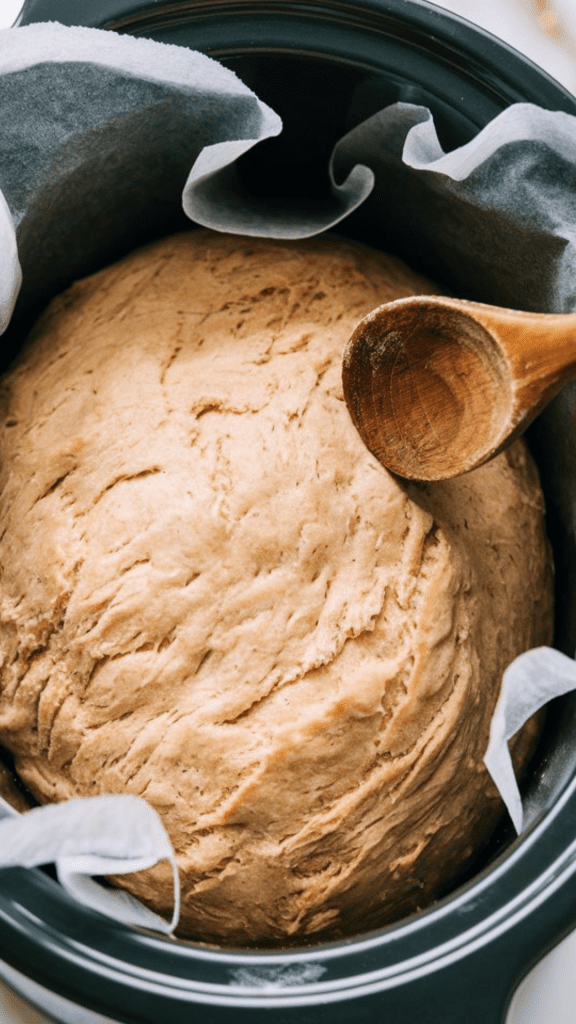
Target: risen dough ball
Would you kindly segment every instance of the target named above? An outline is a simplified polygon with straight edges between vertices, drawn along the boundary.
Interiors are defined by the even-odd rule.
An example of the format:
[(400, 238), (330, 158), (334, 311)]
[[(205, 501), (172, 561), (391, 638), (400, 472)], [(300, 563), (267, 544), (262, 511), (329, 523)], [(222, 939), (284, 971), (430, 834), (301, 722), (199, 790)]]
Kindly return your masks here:
[[(262, 945), (359, 932), (425, 905), (447, 888), (493, 827), (502, 807), (481, 762), (503, 669), (517, 653), (551, 638), (550, 568), (537, 475), (522, 444), (468, 477), (431, 487), (408, 486), (389, 475), (365, 449), (349, 420), (340, 384), (342, 350), (357, 320), (383, 300), (434, 289), (395, 260), (330, 236), (299, 243), (250, 240), (197, 230), (153, 244), (73, 287), (49, 306), (16, 366), (3, 380), (0, 536), (2, 657), (0, 739), (14, 754), (18, 772), (40, 803), (113, 791), (142, 795), (160, 811), (178, 853), (183, 890), (181, 933), (207, 941)], [(117, 880), (168, 915), (173, 895), (167, 866)]]

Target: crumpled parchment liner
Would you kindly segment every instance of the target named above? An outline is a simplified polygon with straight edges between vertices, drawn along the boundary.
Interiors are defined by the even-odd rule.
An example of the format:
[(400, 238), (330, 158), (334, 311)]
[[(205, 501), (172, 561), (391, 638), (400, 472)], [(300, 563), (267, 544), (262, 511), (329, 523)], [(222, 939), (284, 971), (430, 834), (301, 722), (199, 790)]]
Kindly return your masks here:
[[(217, 216), (220, 187), (234, 177), (234, 160), (257, 142), (280, 133), (281, 119), (229, 70), (202, 54), (180, 47), (94, 29), (71, 28), (52, 23), (0, 31), (0, 122), (3, 126), (0, 184), (16, 229), (24, 289), (21, 303), (30, 308), (46, 301), (68, 281), (70, 265), (79, 277), (116, 258), (129, 248), (148, 239), (156, 232), (185, 226), (177, 220), (184, 189), (186, 212), (192, 187), (186, 179), (197, 159), (194, 186), (197, 192), (198, 222), (205, 192), (213, 196), (212, 211)], [(373, 176), (363, 168), (340, 186), (335, 185), (322, 216), (316, 218), (311, 233), (333, 225), (365, 198)], [(14, 277), (0, 273), (0, 312), (6, 323), (14, 301)], [(227, 230), (250, 231), (241, 208)], [(275, 213), (280, 233), (291, 230), (279, 201)], [(260, 209), (259, 223), (272, 215), (272, 210)]]
[[(64, 803), (37, 807), (21, 815), (0, 797), (0, 867), (24, 866), (31, 867), (55, 862), (59, 881), (68, 892), (82, 903), (123, 923), (145, 927), (170, 934), (176, 926), (179, 918), (180, 896), (178, 867), (169, 837), (156, 811), (145, 800), (129, 795), (103, 795), (85, 799), (73, 799)], [(120, 889), (106, 888), (95, 881), (91, 876), (124, 874), (149, 868), (165, 858), (171, 864), (174, 890), (174, 907), (172, 919), (168, 922), (148, 909), (132, 895)]]
[(576, 118), (565, 113), (545, 111), (530, 104), (516, 104), (503, 111), (470, 142), (445, 156), (438, 140), (430, 111), (410, 104), (396, 104), (381, 111), (347, 134), (335, 147), (333, 165), (337, 178), (346, 174), (354, 162), (366, 162), (376, 175), (373, 192), (362, 208), (361, 226), (370, 225), (371, 237), (382, 236), (381, 247), (393, 251), (447, 285), (459, 296), (509, 307), (544, 312), (568, 312), (576, 307)]
[(523, 821), (523, 812), (520, 794), (516, 782), (508, 742), (529, 718), (553, 697), (559, 696), (576, 689), (576, 662), (559, 651), (548, 647), (540, 647), (527, 652), (516, 658), (504, 673), (500, 695), (492, 719), (489, 743), (484, 760), (494, 782), (505, 799), (506, 805), (517, 832), (521, 832)]
[[(351, 232), (363, 233), (382, 249), (394, 251), (462, 296), (517, 308), (563, 313), (576, 309), (576, 117), (520, 103), (507, 109), (465, 146), (444, 155), (428, 109), (399, 102), (381, 111), (347, 133), (332, 150), (326, 196), (318, 202), (260, 198), (243, 185), (234, 161), (259, 141), (280, 133), (280, 119), (229, 71), (203, 55), (177, 47), (91, 29), (73, 29), (50, 23), (0, 32), (1, 118), (0, 201), (0, 323), (4, 329), (15, 307), (19, 323), (65, 285), (111, 261), (156, 234), (185, 227), (182, 210), (199, 225), (247, 234), (294, 238), (312, 236), (349, 216)], [(0, 865), (45, 863), (49, 847), (64, 884), (91, 905), (133, 924), (136, 901), (122, 893), (101, 900), (90, 874), (120, 872), (117, 862), (92, 860), (118, 848), (106, 846), (108, 833), (115, 838), (120, 826), (114, 812), (106, 825), (79, 808), (110, 799), (149, 806), (135, 797), (99, 797), (36, 810), (0, 824)], [(549, 699), (576, 687), (575, 663), (557, 652), (543, 648), (523, 655), (507, 670), (486, 760), (518, 830), (521, 826), (521, 801), (510, 764), (507, 740), (534, 711)], [(128, 850), (128, 858), (151, 864), (170, 855), (154, 824), (149, 845)], [(169, 930), (176, 923), (177, 907), (170, 926), (142, 907), (148, 926)], [(138, 811), (123, 831), (147, 838)], [(80, 846), (70, 847), (78, 813), (83, 821)]]

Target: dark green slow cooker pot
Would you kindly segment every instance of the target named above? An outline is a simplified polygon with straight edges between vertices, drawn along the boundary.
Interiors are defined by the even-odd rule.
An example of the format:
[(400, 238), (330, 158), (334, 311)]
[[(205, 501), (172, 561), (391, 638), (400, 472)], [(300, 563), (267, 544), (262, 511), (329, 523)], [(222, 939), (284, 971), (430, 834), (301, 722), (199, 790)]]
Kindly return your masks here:
[[(72, 902), (51, 877), (39, 870), (9, 869), (0, 873), (0, 978), (58, 1021), (74, 1024), (189, 1022), (245, 1024), (267, 1020), (276, 1024), (403, 1024), (501, 1024), (517, 984), (536, 961), (576, 925), (576, 698), (569, 696), (553, 703), (525, 797), (530, 825), (519, 839), (503, 826), (474, 877), (433, 907), (393, 926), (344, 942), (281, 952), (226, 950), (162, 938), (120, 926)], [(268, 165), (259, 185), (265, 191), (269, 170), (289, 195), (320, 182), (333, 142), (356, 123), (397, 99), (430, 106), (445, 150), (464, 143), (511, 102), (526, 101), (576, 114), (576, 100), (527, 59), (459, 18), (416, 0), (105, 0), (26, 0), (19, 25), (51, 20), (130, 33), (201, 50), (230, 67), (284, 118), (284, 135), (266, 145)], [(550, 459), (548, 425), (543, 419), (532, 430), (531, 443), (541, 469), (549, 507), (549, 531), (555, 548), (562, 613), (558, 616), (557, 645), (571, 653), (575, 645), (574, 529), (557, 512), (559, 490), (576, 487), (575, 418), (567, 404), (559, 414), (566, 445)], [(370, 226), (358, 216), (342, 227), (370, 243)], [(153, 226), (155, 235), (173, 228), (179, 214), (170, 212)], [(300, 153), (284, 176), (285, 153)], [(409, 243), (398, 252), (410, 261)]]

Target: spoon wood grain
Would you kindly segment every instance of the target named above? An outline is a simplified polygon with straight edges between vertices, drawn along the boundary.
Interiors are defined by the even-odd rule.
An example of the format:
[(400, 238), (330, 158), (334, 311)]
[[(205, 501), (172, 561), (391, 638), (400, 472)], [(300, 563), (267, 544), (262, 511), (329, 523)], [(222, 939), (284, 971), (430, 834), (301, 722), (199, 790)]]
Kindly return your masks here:
[(346, 348), (343, 361), (343, 393), (353, 421), (369, 451), (389, 470), (407, 479), (440, 480), (460, 475), (487, 462), (517, 436), (576, 373), (576, 314), (534, 314), (438, 296), (420, 296), (400, 299), (376, 308), (358, 324)]

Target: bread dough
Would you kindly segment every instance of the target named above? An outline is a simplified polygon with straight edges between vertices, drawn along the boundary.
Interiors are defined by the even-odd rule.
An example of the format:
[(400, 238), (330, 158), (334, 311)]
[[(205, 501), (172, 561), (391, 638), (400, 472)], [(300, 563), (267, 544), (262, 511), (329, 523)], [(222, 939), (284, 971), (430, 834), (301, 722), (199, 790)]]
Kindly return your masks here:
[[(341, 391), (341, 353), (354, 326), (373, 306), (400, 296), (437, 290), (396, 260), (329, 234), (303, 242), (259, 240), (194, 230), (153, 244), (68, 289), (42, 315), (22, 355), (1, 382), (0, 557), (1, 614), (0, 742), (13, 752), (18, 773), (40, 803), (105, 792), (143, 795), (160, 813), (177, 851), (184, 894), (180, 933), (205, 941), (264, 946), (354, 934), (423, 907), (454, 883), (493, 828), (503, 807), (482, 763), (502, 671), (516, 654), (551, 639), (551, 570), (538, 477), (522, 442), (467, 477), (435, 485), (406, 484), (392, 477), (364, 447), (349, 419)], [(117, 880), (158, 911), (171, 915), (171, 869), (164, 865)]]

